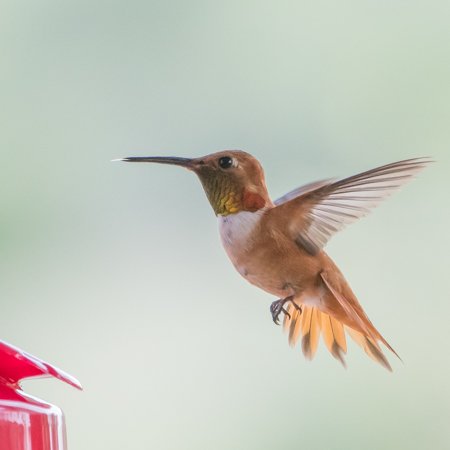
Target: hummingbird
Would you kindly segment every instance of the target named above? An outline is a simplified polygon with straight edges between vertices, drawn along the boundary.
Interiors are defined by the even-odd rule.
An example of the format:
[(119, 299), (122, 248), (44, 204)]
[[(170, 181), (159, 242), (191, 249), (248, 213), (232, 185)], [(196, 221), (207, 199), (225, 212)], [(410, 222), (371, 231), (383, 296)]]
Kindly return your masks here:
[(306, 184), (273, 201), (269, 195), (262, 166), (252, 154), (239, 150), (226, 150), (195, 158), (170, 157), (166, 156), (128, 157), (115, 160), (136, 163), (154, 163), (180, 166), (196, 174), (217, 217), (220, 237), (226, 253), (239, 274), (249, 282), (277, 298), (270, 306), (271, 319), (279, 325), (283, 313), (283, 327), (288, 334), (289, 345), (293, 346), (300, 341), (303, 354), (309, 360), (313, 359), (318, 347), (320, 334), (331, 355), (346, 366), (344, 356), (347, 351), (347, 334), (373, 359), (391, 372), (391, 365), (383, 352), (382, 345), (400, 358), (396, 352), (370, 321), (340, 270), (323, 249), (334, 234), (366, 214), (388, 196), (407, 182), (432, 161), (426, 157), (403, 160), (372, 169), (344, 179), (326, 179)]

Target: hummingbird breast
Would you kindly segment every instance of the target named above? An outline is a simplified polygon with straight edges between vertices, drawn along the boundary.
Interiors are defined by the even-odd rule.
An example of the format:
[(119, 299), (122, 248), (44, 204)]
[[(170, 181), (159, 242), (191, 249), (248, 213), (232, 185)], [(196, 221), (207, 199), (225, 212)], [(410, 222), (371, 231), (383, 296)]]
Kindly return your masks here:
[(259, 210), (260, 211), (253, 212), (243, 211), (238, 213), (225, 216), (219, 216), (219, 231), (223, 245), (230, 257), (241, 253), (241, 250), (248, 248), (255, 239), (255, 233), (257, 230), (263, 211)]
[(290, 239), (280, 230), (268, 227), (264, 217), (267, 210), (265, 208), (254, 212), (244, 211), (226, 216), (219, 216), (219, 231), (223, 245), (231, 261), (238, 272), (249, 282), (270, 293), (279, 297), (294, 295), (302, 291), (304, 286), (310, 281), (305, 278), (316, 276), (319, 270), (314, 261), (310, 261), (310, 257), (299, 249), (294, 242)]

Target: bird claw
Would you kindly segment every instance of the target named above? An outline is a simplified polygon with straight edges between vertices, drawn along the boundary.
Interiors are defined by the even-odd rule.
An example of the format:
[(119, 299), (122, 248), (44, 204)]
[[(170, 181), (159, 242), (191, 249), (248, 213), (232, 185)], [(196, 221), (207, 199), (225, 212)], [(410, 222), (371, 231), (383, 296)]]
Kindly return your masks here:
[(293, 300), (295, 296), (289, 296), (289, 297), (272, 302), (270, 306), (270, 310), (272, 317), (273, 321), (276, 325), (280, 325), (279, 315), (283, 313), (291, 319), (290, 313), (286, 310), (284, 306), (286, 302), (291, 302), (295, 309), (297, 309), (301, 315), (302, 310), (300, 306), (296, 304)]

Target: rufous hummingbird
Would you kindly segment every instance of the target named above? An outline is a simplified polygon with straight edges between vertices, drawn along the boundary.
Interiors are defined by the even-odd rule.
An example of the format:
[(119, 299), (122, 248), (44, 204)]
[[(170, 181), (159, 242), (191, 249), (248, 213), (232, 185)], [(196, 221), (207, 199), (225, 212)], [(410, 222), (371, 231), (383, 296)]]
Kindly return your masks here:
[(369, 356), (387, 369), (392, 369), (380, 346), (380, 342), (398, 356), (368, 318), (341, 272), (323, 249), (330, 238), (337, 232), (366, 214), (382, 200), (414, 176), (431, 161), (427, 158), (415, 158), (392, 163), (337, 181), (329, 179), (307, 184), (290, 192), (273, 202), (269, 196), (261, 164), (251, 154), (236, 150), (227, 150), (196, 158), (164, 157), (127, 157), (119, 161), (157, 163), (181, 166), (193, 172), (199, 177), (209, 201), (218, 219), (221, 241), (233, 265), (246, 280), (278, 298), (269, 307), (274, 322), (279, 324), (280, 313), (284, 313), (284, 328), (288, 331), (290, 344), (294, 346), (301, 337), (302, 352), (307, 359), (312, 359), (317, 349), (320, 333), (330, 353), (345, 366), (344, 355), (347, 351), (346, 332), (362, 347)]

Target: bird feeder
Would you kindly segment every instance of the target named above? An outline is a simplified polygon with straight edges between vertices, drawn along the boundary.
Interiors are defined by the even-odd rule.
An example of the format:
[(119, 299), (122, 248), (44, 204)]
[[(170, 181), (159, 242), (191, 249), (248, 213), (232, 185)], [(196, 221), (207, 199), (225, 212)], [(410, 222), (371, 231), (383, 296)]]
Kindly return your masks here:
[(57, 368), (3, 341), (0, 341), (0, 450), (66, 450), (66, 439), (65, 422), (63, 412), (58, 407), (45, 402), (23, 392), (20, 385), (20, 381), (27, 378), (42, 377), (54, 377), (82, 390), (80, 383), (76, 379)]

